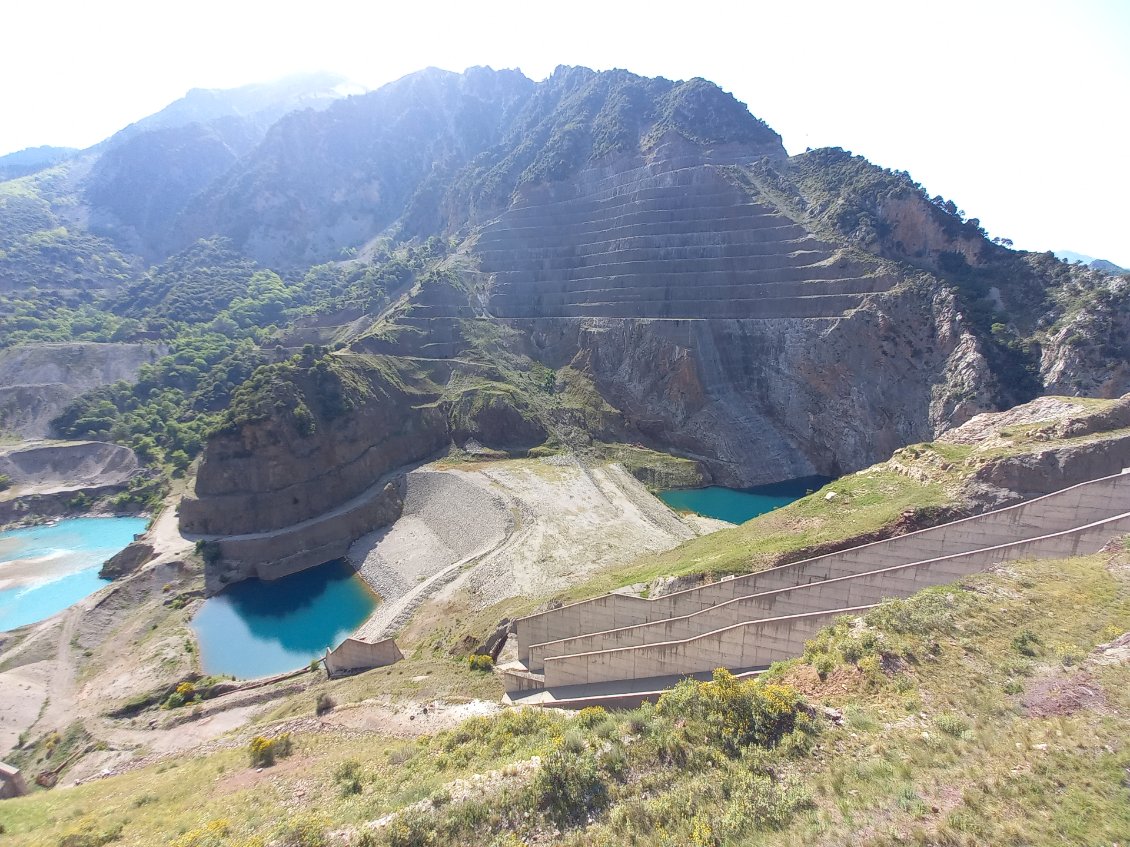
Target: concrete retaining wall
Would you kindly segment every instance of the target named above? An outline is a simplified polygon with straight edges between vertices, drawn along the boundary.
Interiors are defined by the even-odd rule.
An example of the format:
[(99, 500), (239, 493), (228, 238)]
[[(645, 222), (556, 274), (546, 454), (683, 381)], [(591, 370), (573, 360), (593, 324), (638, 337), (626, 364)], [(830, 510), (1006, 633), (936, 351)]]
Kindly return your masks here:
[(393, 639), (389, 638), (376, 641), (369, 641), (352, 637), (347, 639), (335, 649), (327, 653), (324, 660), (328, 672), (331, 676), (335, 674), (353, 672), (390, 665), (402, 659), (403, 655)]
[(745, 596), (971, 551), (1033, 538), (1088, 524), (1130, 511), (1130, 478), (1118, 475), (1083, 483), (1021, 504), (894, 538), (649, 600), (618, 595), (599, 597), (518, 620), (517, 625), (519, 660), (529, 661), (531, 645), (684, 616)]
[(28, 787), (19, 769), (0, 761), (0, 800), (22, 796), (28, 793)]
[(869, 606), (744, 623), (689, 640), (548, 658), (545, 662), (545, 688), (558, 686), (707, 672), (722, 666), (734, 669), (745, 669), (765, 666), (773, 662), (794, 657), (802, 650), (805, 642), (840, 615), (865, 612)]
[(546, 657), (551, 657), (683, 640), (749, 621), (876, 604), (885, 599), (907, 597), (924, 588), (943, 584), (984, 570), (999, 562), (1030, 558), (1047, 558), (1095, 553), (1113, 537), (1130, 532), (1130, 513), (1092, 525), (1035, 539), (914, 563), (782, 589), (774, 590), (736, 599), (689, 615), (531, 646), (527, 666), (533, 672), (542, 671)]

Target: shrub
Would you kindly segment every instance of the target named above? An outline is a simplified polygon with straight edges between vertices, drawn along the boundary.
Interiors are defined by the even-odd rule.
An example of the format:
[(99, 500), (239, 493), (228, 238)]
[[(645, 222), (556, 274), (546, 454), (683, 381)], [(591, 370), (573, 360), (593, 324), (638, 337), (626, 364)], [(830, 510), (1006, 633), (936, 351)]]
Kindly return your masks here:
[(582, 709), (578, 712), (574, 720), (581, 727), (588, 729), (600, 723), (606, 718), (607, 714), (606, 710), (602, 707), (598, 706), (590, 706)]
[(257, 736), (252, 739), (249, 745), (250, 760), (253, 767), (267, 767), (273, 765), (277, 758), (286, 758), (292, 753), (292, 740), (289, 733), (284, 733), (272, 739), (261, 736)]
[(966, 733), (970, 731), (970, 725), (967, 720), (959, 716), (948, 713), (944, 713), (937, 716), (935, 720), (935, 724), (940, 731), (954, 737), (960, 738)]
[(865, 621), (870, 626), (883, 631), (908, 634), (919, 634), (950, 629), (953, 619), (953, 615), (957, 600), (954, 594), (945, 589), (928, 589), (911, 598), (886, 600), (866, 614)]
[(1039, 637), (1029, 630), (1024, 630), (1011, 640), (1012, 647), (1021, 655), (1030, 658), (1038, 655), (1038, 648), (1043, 644)]
[(727, 786), (727, 793), (730, 799), (716, 826), (717, 833), (726, 844), (752, 829), (779, 829), (787, 825), (797, 811), (811, 807), (813, 802), (810, 795), (798, 781), (776, 779), (769, 773), (738, 771)]
[(809, 658), (811, 664), (822, 681), (836, 668), (836, 661), (830, 654), (824, 653), (818, 653)]
[(362, 773), (361, 764), (355, 760), (347, 760), (338, 767), (334, 774), (334, 782), (340, 786), (342, 795), (347, 796), (362, 793), (361, 779)]
[(468, 664), (470, 669), (474, 671), (489, 672), (493, 670), (494, 664), (493, 658), (488, 654), (473, 654), (468, 657)]
[(752, 744), (764, 746), (772, 745), (793, 728), (802, 704), (799, 694), (788, 686), (751, 680), (739, 681), (726, 669), (718, 669), (714, 673), (712, 681), (704, 683), (686, 680), (660, 698), (655, 711), (662, 717), (703, 723), (706, 736), (729, 755), (735, 755), (743, 748)]
[(584, 820), (591, 814), (604, 808), (608, 802), (608, 791), (592, 753), (574, 754), (560, 748), (545, 758), (531, 785), (531, 789), (537, 803), (558, 825), (563, 826)]
[(386, 836), (389, 847), (426, 847), (436, 843), (436, 834), (434, 826), (430, 818), (424, 813), (415, 809), (409, 809), (396, 817), (388, 826), (386, 830)]
[(303, 815), (289, 820), (282, 824), (275, 832), (275, 838), (270, 842), (277, 847), (326, 847), (330, 844), (327, 832), (327, 821), (315, 816)]
[(840, 652), (844, 661), (850, 664), (858, 662), (863, 657), (864, 652), (859, 642), (853, 639), (848, 639), (840, 644)]
[(332, 697), (327, 693), (323, 692), (318, 695), (316, 699), (316, 713), (319, 717), (330, 712), (336, 707), (336, 703)]
[(167, 846), (170, 847), (220, 847), (227, 843), (227, 839), (230, 834), (230, 825), (227, 819), (214, 819), (203, 826), (186, 832)]

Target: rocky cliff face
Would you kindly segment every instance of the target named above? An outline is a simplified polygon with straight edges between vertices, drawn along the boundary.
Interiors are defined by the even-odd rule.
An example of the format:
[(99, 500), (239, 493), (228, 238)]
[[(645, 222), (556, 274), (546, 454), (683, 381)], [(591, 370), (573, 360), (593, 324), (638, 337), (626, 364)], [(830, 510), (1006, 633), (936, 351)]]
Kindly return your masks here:
[(196, 480), (194, 496), (184, 498), (180, 508), (180, 526), (185, 532), (209, 535), (232, 536), (269, 532), (330, 514), (371, 489), (382, 490), (384, 477), (399, 468), (428, 456), (447, 443), (446, 419), (439, 408), (417, 408), (408, 394), (390, 388), (347, 413), (331, 417), (313, 408), (313, 433), (300, 431), (292, 419), (282, 416), (241, 423), (209, 440)]

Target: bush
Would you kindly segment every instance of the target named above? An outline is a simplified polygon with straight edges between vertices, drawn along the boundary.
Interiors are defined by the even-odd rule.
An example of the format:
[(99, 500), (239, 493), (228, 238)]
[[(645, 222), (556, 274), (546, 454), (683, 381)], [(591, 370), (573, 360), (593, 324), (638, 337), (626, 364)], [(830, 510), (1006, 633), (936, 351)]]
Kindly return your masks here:
[(711, 682), (703, 683), (686, 680), (660, 698), (655, 711), (662, 717), (702, 724), (707, 738), (730, 755), (735, 755), (748, 745), (770, 746), (793, 729), (802, 704), (799, 694), (788, 686), (751, 680), (739, 681), (726, 669), (717, 669)]
[(334, 774), (334, 782), (340, 786), (342, 795), (347, 796), (362, 793), (361, 779), (362, 773), (361, 764), (355, 760), (347, 760), (338, 767)]
[(601, 810), (608, 804), (608, 790), (602, 778), (595, 759), (591, 753), (575, 754), (559, 748), (545, 758), (533, 781), (531, 788), (538, 806), (547, 813), (552, 820), (560, 826), (583, 821), (591, 814)]
[(488, 654), (473, 654), (468, 657), (468, 664), (470, 669), (474, 671), (489, 672), (493, 670), (494, 664), (493, 658)]
[(292, 740), (289, 733), (284, 733), (272, 739), (261, 736), (255, 736), (249, 744), (249, 752), (252, 767), (267, 767), (273, 765), (277, 758), (286, 758), (292, 753)]
[(336, 703), (332, 697), (327, 693), (323, 692), (318, 695), (316, 699), (316, 715), (321, 716), (330, 712), (336, 707)]
[(327, 832), (328, 822), (318, 817), (304, 815), (289, 820), (282, 824), (275, 832), (275, 837), (270, 843), (276, 847), (326, 847), (330, 844)]
[(970, 731), (970, 725), (967, 720), (959, 716), (948, 713), (938, 715), (935, 720), (935, 724), (940, 731), (954, 737), (960, 738)]
[(396, 817), (386, 828), (386, 836), (389, 847), (426, 847), (436, 843), (436, 833), (431, 819), (423, 812), (413, 809), (409, 809)]
[(739, 771), (726, 785), (729, 801), (718, 823), (716, 832), (724, 842), (735, 840), (745, 832), (756, 829), (779, 829), (787, 825), (797, 811), (811, 807), (813, 802), (810, 795), (798, 781), (776, 779), (769, 773)]
[(602, 722), (606, 718), (607, 714), (606, 710), (602, 707), (598, 706), (591, 706), (581, 709), (576, 715), (574, 720), (580, 727), (588, 729)]
[(1011, 645), (1020, 655), (1031, 658), (1038, 655), (1038, 648), (1043, 644), (1039, 637), (1029, 630), (1024, 630), (1012, 639)]

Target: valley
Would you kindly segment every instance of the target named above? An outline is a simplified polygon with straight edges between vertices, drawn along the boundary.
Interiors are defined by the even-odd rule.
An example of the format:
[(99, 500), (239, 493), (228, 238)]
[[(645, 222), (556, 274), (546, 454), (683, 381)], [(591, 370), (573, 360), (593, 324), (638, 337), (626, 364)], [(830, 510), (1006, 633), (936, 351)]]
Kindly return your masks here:
[[(0, 802), (0, 831), (15, 844), (309, 845), (779, 843), (1044, 843), (1120, 837), (1128, 616), (1123, 468), (1130, 465), (1130, 342), (1125, 275), (1011, 248), (910, 178), (833, 147), (789, 156), (776, 132), (715, 84), (564, 66), (536, 83), (516, 71), (429, 69), (352, 97), (331, 77), (190, 96), (85, 151), (59, 151), (0, 183), (0, 527), (111, 518), (149, 527), (105, 564), (102, 583), (54, 614), (0, 631), (0, 755), (30, 782), (30, 796)], [(1014, 813), (1060, 791), (1099, 812)], [(1078, 777), (1057, 784), (1044, 760)]]

